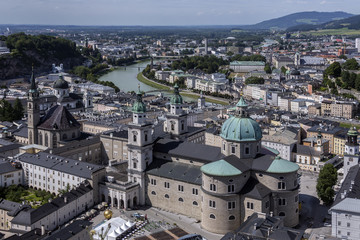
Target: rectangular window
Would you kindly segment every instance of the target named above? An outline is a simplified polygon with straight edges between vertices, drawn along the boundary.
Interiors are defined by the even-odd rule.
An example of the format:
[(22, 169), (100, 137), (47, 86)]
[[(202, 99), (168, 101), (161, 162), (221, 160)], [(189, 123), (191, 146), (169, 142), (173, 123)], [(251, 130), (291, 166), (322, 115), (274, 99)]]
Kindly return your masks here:
[(286, 185), (285, 182), (278, 182), (278, 189), (281, 190), (285, 190), (286, 189)]
[(198, 195), (198, 189), (194, 188), (192, 190), (192, 194), (194, 195)]
[(156, 179), (151, 179), (151, 185), (156, 185)]
[(228, 192), (231, 193), (235, 191), (235, 185), (233, 184), (229, 185), (228, 186)]
[(228, 210), (235, 209), (235, 203), (236, 205), (235, 201), (230, 201), (232, 202), (228, 202)]
[(265, 208), (269, 208), (269, 201), (266, 201), (265, 206)]
[(350, 223), (348, 221), (347, 226), (348, 227), (350, 227)]
[(168, 182), (164, 182), (164, 187), (166, 188), (170, 188), (170, 183)]
[(211, 200), (209, 200), (209, 207), (214, 208), (216, 208), (216, 202)]
[(231, 153), (234, 154), (235, 154), (235, 146), (231, 146)]
[(216, 192), (216, 185), (214, 184), (210, 184), (210, 191), (212, 191)]
[(180, 192), (184, 192), (184, 186), (180, 185), (178, 185), (178, 191)]
[(281, 206), (287, 205), (286, 204), (286, 199), (280, 198), (278, 200), (278, 205)]
[(247, 208), (250, 209), (254, 209), (254, 207), (253, 203), (249, 202), (247, 202)]

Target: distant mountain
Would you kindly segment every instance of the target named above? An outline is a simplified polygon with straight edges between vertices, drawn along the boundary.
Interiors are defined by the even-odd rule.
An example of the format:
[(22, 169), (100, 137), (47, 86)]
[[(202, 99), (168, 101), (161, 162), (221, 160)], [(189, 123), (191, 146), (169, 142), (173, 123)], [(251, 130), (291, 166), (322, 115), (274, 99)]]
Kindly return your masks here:
[(344, 12), (339, 11), (335, 12), (320, 12), (312, 11), (310, 12), (301, 12), (288, 15), (282, 17), (269, 20), (265, 21), (252, 25), (239, 26), (242, 29), (253, 29), (257, 30), (264, 29), (287, 29), (287, 28), (299, 25), (316, 25), (321, 24), (332, 21), (341, 19), (348, 18), (355, 15)]
[(291, 27), (286, 30), (292, 32), (297, 31), (308, 31), (312, 30), (331, 29), (339, 29), (344, 28), (360, 30), (360, 15), (356, 15), (344, 19), (326, 22), (326, 23), (316, 25), (304, 24)]
[(334, 21), (328, 22), (322, 25), (324, 28), (329, 29), (334, 29), (343, 28), (345, 27), (351, 29), (360, 29), (360, 15), (356, 15), (345, 19)]

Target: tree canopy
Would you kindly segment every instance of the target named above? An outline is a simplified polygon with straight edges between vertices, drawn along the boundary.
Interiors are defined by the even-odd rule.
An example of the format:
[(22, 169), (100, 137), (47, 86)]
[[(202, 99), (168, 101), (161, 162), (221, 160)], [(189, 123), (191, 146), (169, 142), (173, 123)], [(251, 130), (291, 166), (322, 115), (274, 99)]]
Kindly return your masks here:
[(346, 62), (342, 65), (343, 69), (350, 70), (357, 70), (359, 69), (359, 65), (357, 61), (353, 58), (346, 60)]
[(9, 121), (11, 122), (17, 120), (21, 120), (23, 116), (24, 110), (23, 105), (22, 107), (21, 101), (17, 98), (15, 101), (14, 106), (10, 105), (12, 104), (5, 100), (4, 99), (0, 101), (0, 121)]
[(264, 78), (252, 76), (252, 77), (247, 78), (245, 81), (245, 83), (246, 85), (251, 84), (264, 84)]
[(324, 203), (324, 204), (329, 205), (333, 202), (333, 200), (335, 193), (332, 187), (336, 184), (337, 180), (337, 171), (335, 167), (331, 164), (325, 164), (325, 166), (320, 170), (319, 175), (317, 182), (316, 188), (318, 196)]
[(342, 72), (340, 63), (336, 62), (335, 62), (333, 63), (329, 66), (329, 67), (325, 69), (324, 74), (330, 76), (337, 78), (335, 77), (339, 77), (341, 76), (341, 72)]

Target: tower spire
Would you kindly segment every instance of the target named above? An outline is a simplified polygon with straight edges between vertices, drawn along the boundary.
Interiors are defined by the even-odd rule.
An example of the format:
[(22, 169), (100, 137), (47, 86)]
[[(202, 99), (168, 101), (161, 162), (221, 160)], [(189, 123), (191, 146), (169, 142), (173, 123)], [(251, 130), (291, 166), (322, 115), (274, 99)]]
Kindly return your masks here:
[(32, 70), (31, 81), (31, 85), (30, 90), (36, 91), (37, 89), (35, 81), (34, 69), (34, 65), (32, 65)]

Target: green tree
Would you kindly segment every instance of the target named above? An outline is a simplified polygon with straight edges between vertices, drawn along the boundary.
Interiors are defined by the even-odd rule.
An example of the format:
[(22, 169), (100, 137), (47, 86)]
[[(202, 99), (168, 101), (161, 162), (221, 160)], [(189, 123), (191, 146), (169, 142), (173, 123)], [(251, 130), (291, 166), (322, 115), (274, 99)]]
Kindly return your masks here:
[(344, 55), (340, 55), (339, 58), (342, 59), (346, 60), (347, 58), (348, 57)]
[(332, 63), (327, 69), (325, 69), (324, 73), (329, 76), (336, 77), (340, 77), (341, 75), (341, 67), (340, 63), (336, 62)]
[(21, 120), (23, 116), (24, 112), (24, 110), (23, 106), (21, 102), (17, 97), (14, 104), (14, 120)]
[(324, 204), (329, 205), (333, 202), (334, 194), (333, 186), (336, 184), (337, 180), (337, 171), (335, 167), (331, 164), (325, 164), (325, 166), (320, 170), (319, 175), (317, 182), (316, 188), (318, 196), (324, 203)]
[(272, 72), (272, 68), (271, 70), (270, 64), (266, 63), (264, 69), (264, 70), (267, 74), (271, 74)]
[(253, 76), (248, 78), (245, 80), (245, 83), (246, 85), (251, 84), (264, 84), (264, 78), (262, 78)]
[(287, 70), (283, 65), (281, 68), (281, 72), (285, 75), (287, 71)]
[(346, 61), (342, 66), (344, 69), (351, 70), (357, 70), (359, 69), (359, 65), (357, 61), (353, 58), (347, 60)]
[(360, 74), (358, 74), (356, 79), (355, 82), (355, 86), (356, 90), (360, 91)]

